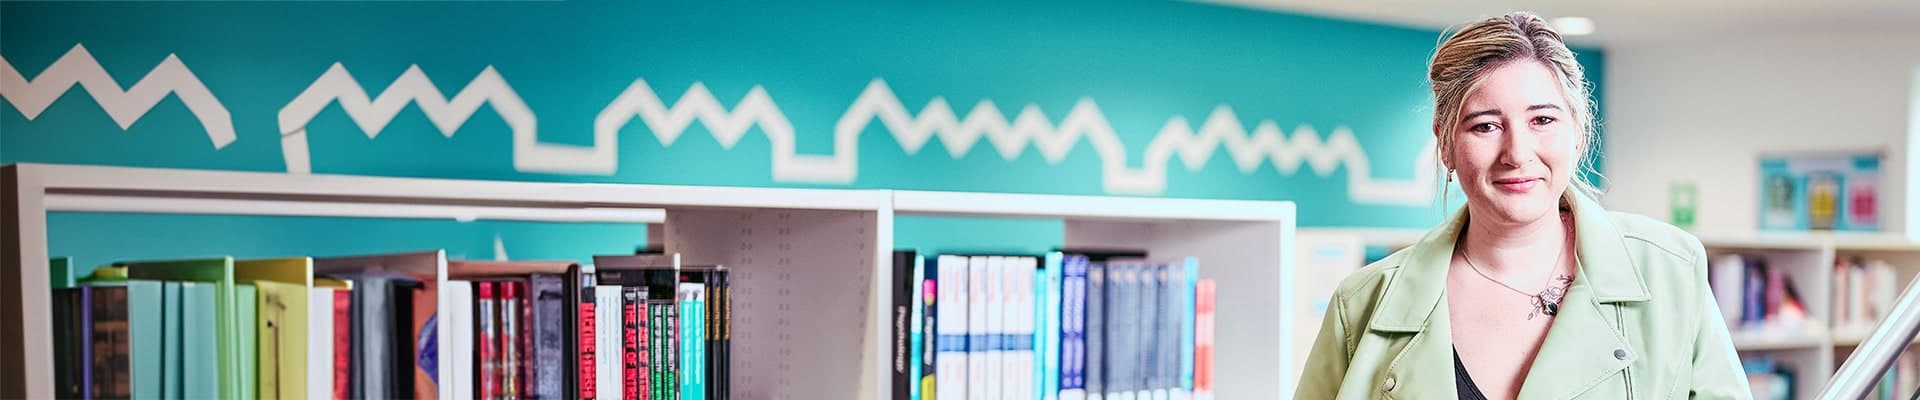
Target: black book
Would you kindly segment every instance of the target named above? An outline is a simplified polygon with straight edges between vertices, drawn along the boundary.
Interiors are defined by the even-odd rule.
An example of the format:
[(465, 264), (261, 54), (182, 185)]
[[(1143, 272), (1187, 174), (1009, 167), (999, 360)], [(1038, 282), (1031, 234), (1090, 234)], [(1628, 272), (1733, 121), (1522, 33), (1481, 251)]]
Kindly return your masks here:
[(528, 322), (532, 332), (531, 354), (528, 358), (533, 364), (530, 369), (532, 373), (528, 385), (528, 398), (543, 400), (567, 399), (568, 377), (566, 365), (570, 355), (567, 349), (568, 330), (566, 285), (564, 276), (551, 274), (532, 274), (528, 280), (530, 288), (527, 298), (532, 311)]
[(913, 291), (919, 283), (913, 281), (913, 270), (916, 253), (911, 250), (893, 251), (891, 290), (891, 307), (888, 315), (892, 325), (892, 339), (889, 343), (893, 350), (889, 364), (892, 376), (892, 398), (896, 400), (906, 400), (910, 398), (910, 388), (916, 379), (910, 375), (911, 367), (910, 332)]

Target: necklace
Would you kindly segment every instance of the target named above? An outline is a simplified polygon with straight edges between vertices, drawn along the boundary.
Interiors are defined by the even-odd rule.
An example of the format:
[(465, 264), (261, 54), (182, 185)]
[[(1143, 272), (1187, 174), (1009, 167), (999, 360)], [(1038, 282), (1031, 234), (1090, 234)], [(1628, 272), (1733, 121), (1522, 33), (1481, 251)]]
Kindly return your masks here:
[[(1473, 262), (1468, 251), (1462, 246), (1462, 257), (1474, 272), (1485, 279), (1521, 295), (1529, 298), (1533, 309), (1529, 313), (1527, 318), (1530, 320), (1541, 314), (1552, 316), (1556, 315), (1564, 298), (1566, 289), (1572, 283), (1572, 278), (1565, 274), (1560, 274), (1549, 282), (1546, 288), (1537, 293), (1530, 293), (1516, 288), (1488, 275), (1480, 269)], [(1552, 264), (1555, 269), (1564, 258), (1565, 250), (1563, 249)]]

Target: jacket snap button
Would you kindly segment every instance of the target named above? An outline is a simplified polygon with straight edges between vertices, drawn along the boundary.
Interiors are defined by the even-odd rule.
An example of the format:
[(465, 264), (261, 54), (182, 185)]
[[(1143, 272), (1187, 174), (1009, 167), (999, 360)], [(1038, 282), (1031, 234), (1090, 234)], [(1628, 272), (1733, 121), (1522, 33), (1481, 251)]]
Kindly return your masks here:
[(1614, 357), (1619, 360), (1627, 360), (1629, 355), (1627, 351), (1623, 349), (1616, 349), (1612, 352)]
[(1393, 391), (1396, 385), (1396, 380), (1394, 377), (1390, 377), (1385, 380), (1384, 385), (1384, 391)]

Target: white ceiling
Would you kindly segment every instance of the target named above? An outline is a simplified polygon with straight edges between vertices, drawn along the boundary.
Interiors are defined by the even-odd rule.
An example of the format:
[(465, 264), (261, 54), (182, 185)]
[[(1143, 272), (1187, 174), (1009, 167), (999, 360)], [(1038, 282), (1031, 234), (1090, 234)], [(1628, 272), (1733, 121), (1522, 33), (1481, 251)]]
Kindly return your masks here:
[(1569, 39), (1579, 43), (1602, 46), (1687, 37), (1766, 36), (1811, 33), (1883, 33), (1907, 37), (1920, 43), (1920, 0), (1635, 0), (1615, 1), (1569, 0), (1547, 1), (1486, 0), (1207, 0), (1217, 3), (1430, 29), (1439, 29), (1510, 11), (1531, 11), (1548, 18), (1571, 16), (1586, 17), (1593, 20), (1597, 31), (1589, 36)]

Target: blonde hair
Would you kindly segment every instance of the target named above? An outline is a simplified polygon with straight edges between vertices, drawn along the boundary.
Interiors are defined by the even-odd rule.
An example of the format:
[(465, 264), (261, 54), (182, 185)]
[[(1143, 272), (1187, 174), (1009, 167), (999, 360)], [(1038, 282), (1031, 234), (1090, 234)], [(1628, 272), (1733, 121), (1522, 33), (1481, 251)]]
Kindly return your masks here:
[[(1437, 137), (1439, 158), (1449, 163), (1466, 97), (1481, 81), (1488, 72), (1512, 62), (1531, 61), (1540, 63), (1554, 71), (1567, 95), (1571, 113), (1582, 137), (1577, 143), (1574, 150), (1576, 171), (1598, 176), (1586, 159), (1593, 146), (1596, 121), (1592, 113), (1591, 83), (1586, 80), (1583, 68), (1557, 31), (1543, 18), (1527, 12), (1515, 12), (1470, 23), (1457, 29), (1437, 48), (1430, 62), (1428, 77), (1435, 99), (1433, 130)], [(1575, 176), (1572, 180), (1571, 188), (1591, 197), (1597, 197), (1600, 192), (1594, 185)]]

